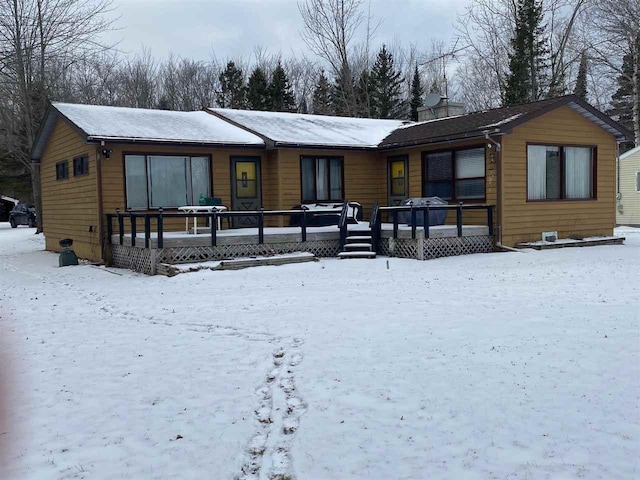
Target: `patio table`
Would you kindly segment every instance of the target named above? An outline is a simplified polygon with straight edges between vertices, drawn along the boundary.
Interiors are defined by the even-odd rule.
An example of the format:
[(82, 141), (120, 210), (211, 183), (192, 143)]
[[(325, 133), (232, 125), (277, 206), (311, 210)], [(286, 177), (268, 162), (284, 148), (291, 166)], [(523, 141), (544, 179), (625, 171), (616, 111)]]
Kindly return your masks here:
[[(204, 212), (209, 213), (226, 211), (228, 207), (220, 205), (214, 206), (192, 205), (187, 206), (182, 206), (177, 209), (186, 213), (200, 213)], [(197, 216), (193, 216), (193, 233), (196, 234), (198, 233)], [(189, 219), (185, 218), (186, 233), (189, 233)], [(221, 222), (219, 216), (217, 219), (217, 230), (221, 230)]]

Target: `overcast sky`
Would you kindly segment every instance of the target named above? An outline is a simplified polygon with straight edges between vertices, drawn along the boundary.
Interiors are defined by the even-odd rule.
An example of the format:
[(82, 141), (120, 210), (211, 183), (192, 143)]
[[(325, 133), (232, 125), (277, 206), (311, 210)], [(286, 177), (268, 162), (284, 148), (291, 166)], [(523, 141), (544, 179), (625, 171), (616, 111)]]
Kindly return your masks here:
[[(297, 54), (306, 50), (299, 33), (303, 27), (296, 0), (119, 0), (114, 0), (120, 18), (117, 22), (119, 30), (109, 34), (109, 39), (121, 41), (119, 48), (127, 52), (137, 52), (144, 45), (150, 48), (154, 56), (164, 58), (171, 52), (183, 56), (201, 60), (209, 59), (213, 49), (220, 60), (239, 57), (250, 58), (256, 45), (266, 47), (270, 53), (282, 52), (283, 56), (290, 56), (292, 51)], [(399, 41), (403, 44), (416, 43), (421, 51), (429, 47), (432, 38), (441, 39), (451, 43), (454, 36), (453, 24), (457, 14), (462, 11), (469, 0), (371, 0), (371, 13), (375, 20), (382, 19), (374, 40), (374, 45)]]

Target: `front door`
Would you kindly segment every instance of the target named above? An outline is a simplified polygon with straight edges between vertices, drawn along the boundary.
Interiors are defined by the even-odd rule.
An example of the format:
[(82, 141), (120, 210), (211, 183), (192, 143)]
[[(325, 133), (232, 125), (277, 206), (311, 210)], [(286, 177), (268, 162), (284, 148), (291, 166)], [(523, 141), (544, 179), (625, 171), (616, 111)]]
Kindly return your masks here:
[[(261, 207), (261, 189), (260, 166), (260, 157), (245, 157), (233, 156), (231, 160), (232, 200), (232, 210), (240, 211), (247, 210), (259, 210)], [(235, 228), (255, 227), (258, 223), (258, 218), (253, 216), (245, 217), (233, 217), (233, 224)]]
[(403, 200), (407, 199), (408, 195), (408, 173), (407, 175), (408, 160), (407, 156), (396, 156), (392, 157), (388, 157), (388, 206), (396, 206), (401, 204)]

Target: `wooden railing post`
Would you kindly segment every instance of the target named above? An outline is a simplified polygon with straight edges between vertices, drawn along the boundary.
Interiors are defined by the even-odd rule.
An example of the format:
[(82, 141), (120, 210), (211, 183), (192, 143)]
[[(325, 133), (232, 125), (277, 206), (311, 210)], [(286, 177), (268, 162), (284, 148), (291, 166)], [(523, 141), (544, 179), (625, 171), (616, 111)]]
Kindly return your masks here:
[(396, 239), (398, 238), (398, 214), (397, 210), (393, 210), (392, 212), (393, 224), (393, 238)]
[(144, 225), (145, 231), (145, 248), (149, 248), (150, 239), (151, 223), (151, 218), (149, 214), (145, 214), (144, 219), (145, 227)]
[(135, 248), (136, 238), (137, 229), (136, 220), (136, 215), (132, 213), (130, 213), (129, 218), (130, 216), (131, 232), (131, 246)]
[(462, 208), (462, 204), (459, 204), (456, 209), (456, 217), (457, 231), (457, 235), (458, 237), (462, 237), (462, 214), (463, 210)]
[(307, 213), (306, 209), (303, 209), (303, 212), (301, 218), (301, 234), (302, 242), (306, 242), (307, 240)]
[(264, 210), (262, 207), (260, 210), (260, 214), (258, 219), (259, 239), (259, 244), (263, 244), (264, 242)]
[(411, 238), (414, 239), (416, 238), (416, 228), (417, 218), (416, 211), (414, 208), (413, 201), (410, 201), (411, 212), (411, 227), (412, 225), (411, 234)]
[(123, 243), (124, 235), (124, 220), (119, 208), (116, 209), (118, 221), (119, 235), (119, 243), (122, 247)]
[(490, 236), (493, 236), (494, 232), (493, 223), (493, 208), (491, 205), (487, 206), (487, 216), (488, 228), (488, 232)]
[(215, 211), (211, 213), (209, 217), (209, 221), (211, 229), (211, 245), (215, 247), (217, 243), (217, 214)]
[(426, 238), (428, 239), (430, 235), (430, 207), (427, 203), (426, 210), (423, 210), (423, 222), (425, 237)]
[(164, 209), (160, 208), (158, 209), (157, 226), (158, 234), (157, 247), (159, 248), (163, 248), (163, 210)]
[(112, 244), (113, 227), (112, 223), (113, 217), (110, 213), (106, 215), (107, 219), (107, 228), (108, 244)]

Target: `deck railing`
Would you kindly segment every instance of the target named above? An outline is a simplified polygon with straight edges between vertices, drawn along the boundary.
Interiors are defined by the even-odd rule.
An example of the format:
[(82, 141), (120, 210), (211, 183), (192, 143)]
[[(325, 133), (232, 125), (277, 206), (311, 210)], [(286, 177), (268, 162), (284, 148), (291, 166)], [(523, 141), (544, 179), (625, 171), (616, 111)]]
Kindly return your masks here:
[(119, 212), (106, 214), (108, 242), (112, 243), (114, 232), (114, 219), (117, 223), (118, 244), (123, 246), (126, 228), (128, 225), (131, 239), (131, 246), (135, 246), (138, 240), (137, 219), (144, 219), (144, 248), (150, 248), (151, 239), (152, 221), (156, 223), (157, 241), (157, 248), (164, 248), (164, 220), (177, 218), (184, 219), (209, 219), (211, 246), (217, 246), (217, 230), (218, 220), (247, 217), (257, 217), (257, 226), (252, 228), (258, 228), (258, 244), (264, 244), (264, 238), (265, 218), (299, 218), (298, 225), (303, 243), (307, 241), (307, 232), (310, 220), (317, 217), (337, 216), (337, 226), (342, 233), (342, 225), (347, 223), (348, 209), (360, 205), (345, 201), (340, 213), (322, 209), (270, 210), (243, 211), (193, 212), (166, 212), (161, 208), (156, 212)]
[(425, 239), (430, 237), (429, 213), (433, 211), (455, 211), (456, 217), (457, 236), (461, 237), (463, 232), (462, 228), (463, 224), (463, 212), (483, 210), (486, 211), (486, 221), (488, 228), (488, 234), (493, 237), (493, 210), (494, 206), (485, 204), (475, 205), (467, 205), (459, 204), (457, 205), (443, 205), (435, 206), (427, 205), (413, 206), (415, 205), (378, 207), (375, 205), (371, 217), (370, 225), (375, 247), (380, 237), (382, 224), (381, 220), (383, 212), (391, 216), (393, 227), (393, 238), (398, 239), (399, 222), (398, 215), (399, 212), (410, 212), (411, 238), (416, 239), (417, 226), (419, 215), (422, 215), (422, 224), (424, 229)]

